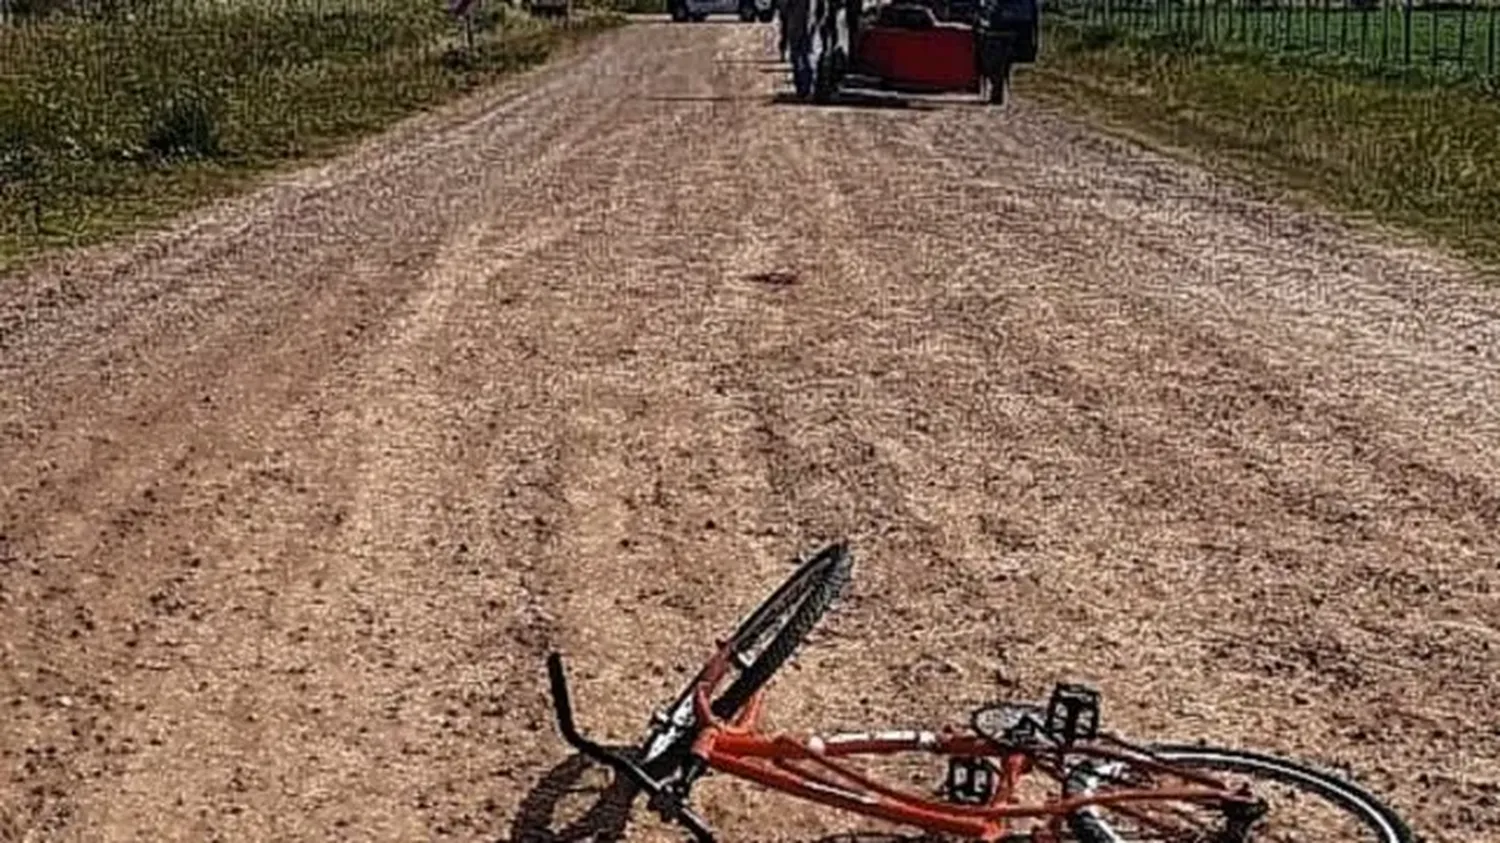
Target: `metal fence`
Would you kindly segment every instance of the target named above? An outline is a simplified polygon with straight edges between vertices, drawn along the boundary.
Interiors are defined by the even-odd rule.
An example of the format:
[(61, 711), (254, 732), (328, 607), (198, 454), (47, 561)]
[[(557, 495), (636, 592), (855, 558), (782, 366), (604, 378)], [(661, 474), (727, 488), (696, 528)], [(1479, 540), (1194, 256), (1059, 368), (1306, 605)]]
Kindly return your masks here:
[(1427, 68), (1465, 76), (1495, 77), (1500, 69), (1500, 0), (1416, 3), (1409, 0), (1053, 0), (1052, 11), (1076, 21), (1146, 33), (1177, 34), (1210, 45), (1237, 45), (1272, 52), (1291, 52), (1349, 59), (1379, 67)]

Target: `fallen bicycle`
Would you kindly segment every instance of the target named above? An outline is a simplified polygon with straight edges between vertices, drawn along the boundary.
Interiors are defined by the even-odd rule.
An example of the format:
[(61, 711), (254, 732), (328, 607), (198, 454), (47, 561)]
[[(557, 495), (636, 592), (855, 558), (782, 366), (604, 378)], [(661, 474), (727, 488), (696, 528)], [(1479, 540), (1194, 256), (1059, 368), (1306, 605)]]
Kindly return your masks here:
[[(684, 826), (702, 843), (714, 840), (709, 828), (687, 805), (694, 782), (716, 770), (800, 798), (936, 834), (1003, 843), (1123, 843), (1127, 841), (1171, 841), (1175, 843), (1258, 843), (1262, 841), (1413, 843), (1412, 831), (1394, 811), (1361, 787), (1302, 764), (1262, 754), (1197, 745), (1133, 744), (1100, 729), (1099, 693), (1083, 684), (1058, 684), (1045, 705), (1006, 702), (984, 706), (972, 714), (969, 732), (895, 731), (816, 737), (761, 733), (756, 728), (764, 686), (833, 603), (849, 580), (853, 562), (846, 544), (829, 545), (807, 561), (740, 624), (667, 710), (656, 715), (634, 758), (609, 750), (578, 734), (560, 654), (547, 658), (551, 690), (561, 733), (583, 755), (608, 766), (648, 794), (650, 807), (665, 819)], [(851, 769), (848, 759), (917, 752), (947, 757), (947, 775), (935, 798), (903, 792)], [(1308, 795), (1318, 797), (1334, 808), (1342, 826), (1300, 826)], [(1023, 783), (1038, 775), (1049, 780), (1049, 797), (1028, 802), (1020, 797)], [(1299, 798), (1274, 808), (1263, 793), (1273, 786), (1289, 786)], [(1265, 784), (1230, 783), (1228, 775), (1259, 777)], [(739, 674), (715, 697), (733, 667)], [(1339, 827), (1349, 836), (1329, 837)]]

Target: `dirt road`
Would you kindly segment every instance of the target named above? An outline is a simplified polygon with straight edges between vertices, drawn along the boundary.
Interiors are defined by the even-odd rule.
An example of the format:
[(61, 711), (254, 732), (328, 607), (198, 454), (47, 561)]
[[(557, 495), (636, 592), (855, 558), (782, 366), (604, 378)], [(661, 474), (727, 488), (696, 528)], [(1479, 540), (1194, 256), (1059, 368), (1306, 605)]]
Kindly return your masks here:
[[(1109, 724), (1140, 737), (1208, 738), (1352, 767), (1435, 841), (1500, 840), (1500, 530), (1500, 305), (1441, 261), (1247, 199), (1196, 172), (1098, 137), (1022, 102), (1003, 113), (969, 105), (821, 110), (774, 104), (773, 27), (636, 25), (508, 90), (432, 115), (335, 163), (203, 215), (171, 234), (8, 281), (0, 332), (0, 840), (464, 840), (577, 839), (593, 827), (564, 822), (593, 800), (556, 791), (576, 776), (543, 698), (543, 653), (567, 651), (590, 727), (624, 739), (740, 613), (784, 575), (790, 555), (847, 535), (858, 557), (852, 594), (770, 699), (775, 724), (794, 728), (958, 722), (972, 705), (1000, 694), (1031, 697), (1070, 677), (1101, 685)], [(700, 807), (730, 839), (812, 840), (851, 826), (842, 818), (710, 779)], [(638, 811), (632, 839), (659, 839), (661, 827)]]

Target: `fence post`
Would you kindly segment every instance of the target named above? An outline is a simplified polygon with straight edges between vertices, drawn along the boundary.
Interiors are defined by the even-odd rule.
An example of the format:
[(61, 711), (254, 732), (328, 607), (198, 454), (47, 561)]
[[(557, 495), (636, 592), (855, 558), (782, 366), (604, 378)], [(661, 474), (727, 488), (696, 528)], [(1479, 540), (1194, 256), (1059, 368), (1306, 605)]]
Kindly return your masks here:
[(1441, 11), (1436, 8), (1428, 8), (1430, 50), (1430, 65), (1435, 68), (1438, 64)]
[(1461, 69), (1465, 68), (1467, 64), (1468, 30), (1468, 10), (1472, 4), (1473, 0), (1469, 0), (1462, 4), (1459, 10), (1460, 19), (1459, 24), (1458, 59)]
[(1368, 7), (1368, 4), (1363, 4), (1359, 7), (1360, 15), (1360, 56), (1362, 60), (1366, 58), (1369, 47), (1370, 35), (1370, 17), (1374, 9)]
[(1388, 58), (1390, 37), (1390, 23), (1391, 11), (1387, 4), (1387, 0), (1380, 0), (1380, 7), (1382, 15), (1382, 31), (1381, 64), (1382, 68), (1388, 62)]
[(1489, 5), (1488, 12), (1487, 55), (1486, 60), (1486, 75), (1494, 77), (1496, 69), (1496, 6), (1493, 2)]
[(1411, 63), (1413, 0), (1404, 0), (1403, 5), (1403, 64), (1408, 67)]

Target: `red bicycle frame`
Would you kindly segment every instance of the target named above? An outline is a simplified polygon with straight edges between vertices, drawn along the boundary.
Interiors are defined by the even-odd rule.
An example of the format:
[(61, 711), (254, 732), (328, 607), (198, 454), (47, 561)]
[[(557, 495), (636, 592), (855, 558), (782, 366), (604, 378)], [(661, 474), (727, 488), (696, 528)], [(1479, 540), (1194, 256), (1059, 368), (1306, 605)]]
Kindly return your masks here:
[[(1016, 801), (1024, 777), (1041, 767), (1060, 783), (1065, 775), (1041, 761), (1034, 750), (1004, 747), (980, 735), (951, 732), (901, 731), (840, 735), (826, 738), (757, 733), (762, 693), (756, 692), (738, 716), (728, 723), (714, 716), (708, 699), (726, 674), (729, 652), (722, 648), (706, 666), (693, 696), (699, 731), (691, 752), (715, 769), (787, 794), (851, 812), (925, 830), (987, 841), (999, 841), (1011, 831), (1013, 821), (1023, 819), (1045, 821), (1029, 839), (1040, 842), (1059, 839), (1067, 817), (1091, 806), (1109, 806), (1151, 824), (1153, 820), (1132, 809), (1131, 803), (1250, 801), (1247, 795), (1231, 791), (1210, 776), (1182, 769), (1135, 754), (1102, 746), (1078, 744), (1068, 747), (1068, 753), (1129, 762), (1134, 768), (1168, 772), (1197, 786), (1111, 790), (1102, 794), (1061, 795), (1030, 805)], [(859, 756), (879, 756), (918, 752), (952, 757), (999, 759), (1000, 776), (993, 797), (983, 806), (962, 805), (897, 791), (851, 769), (839, 760)]]

